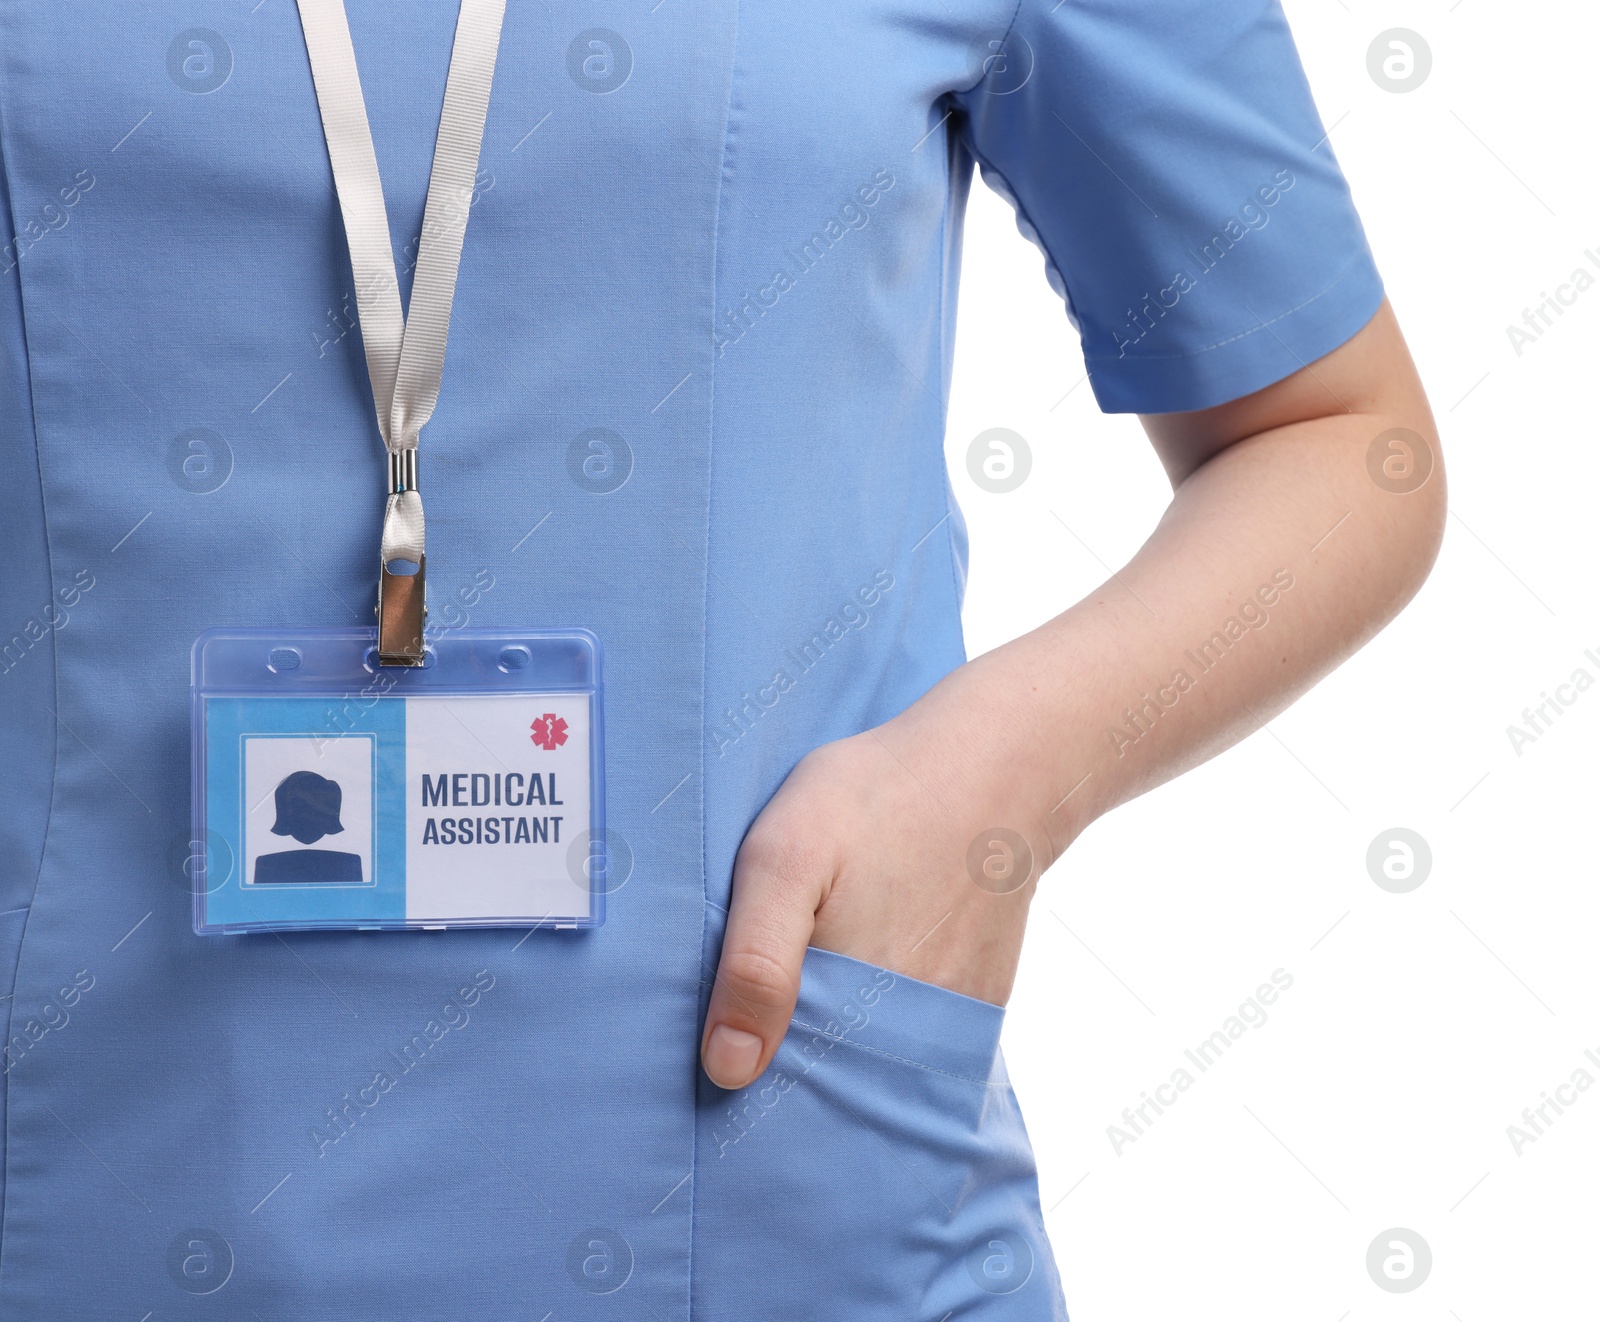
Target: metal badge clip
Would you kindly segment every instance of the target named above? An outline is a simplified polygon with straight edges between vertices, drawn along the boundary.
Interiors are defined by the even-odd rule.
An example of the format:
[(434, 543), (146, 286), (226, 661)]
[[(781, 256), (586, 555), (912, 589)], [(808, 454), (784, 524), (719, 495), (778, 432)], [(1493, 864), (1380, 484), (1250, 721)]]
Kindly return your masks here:
[(417, 666), (424, 664), (423, 640), (425, 617), (425, 555), (414, 575), (393, 575), (386, 564), (381, 564), (378, 591), (378, 659), (380, 665)]
[[(378, 661), (381, 666), (420, 666), (424, 664), (424, 630), (426, 613), (425, 580), (426, 557), (424, 553), (419, 557), (414, 574), (394, 574), (380, 556), (377, 612), (378, 622)], [(408, 490), (416, 491), (417, 459), (415, 448), (389, 453), (389, 488), (391, 495)]]

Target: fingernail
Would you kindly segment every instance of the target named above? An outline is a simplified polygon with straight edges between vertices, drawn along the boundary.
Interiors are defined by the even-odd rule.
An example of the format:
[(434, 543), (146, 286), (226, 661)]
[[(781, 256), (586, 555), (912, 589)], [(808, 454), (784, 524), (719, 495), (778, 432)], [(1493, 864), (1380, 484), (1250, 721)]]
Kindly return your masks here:
[(714, 1028), (709, 1038), (704, 1056), (704, 1067), (707, 1074), (720, 1088), (733, 1089), (745, 1086), (754, 1077), (762, 1048), (762, 1039), (755, 1034), (722, 1024)]

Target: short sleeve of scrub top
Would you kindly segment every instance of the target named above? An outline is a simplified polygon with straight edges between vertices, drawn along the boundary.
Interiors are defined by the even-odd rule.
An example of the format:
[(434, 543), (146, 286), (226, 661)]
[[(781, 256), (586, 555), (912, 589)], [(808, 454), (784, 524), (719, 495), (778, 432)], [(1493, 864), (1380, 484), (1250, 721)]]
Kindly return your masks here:
[(1024, 0), (1010, 29), (984, 46), (985, 77), (957, 98), (967, 117), (967, 138), (988, 182), (1015, 204), (1019, 225), (1047, 254), (1047, 274), (1080, 331), (1089, 377), (1103, 410), (1155, 413), (1206, 408), (1253, 392), (1316, 360), (1348, 339), (1368, 321), (1383, 295), (1357, 218), (1292, 47), (1285, 17), (1276, 2), (1183, 6), (1154, 0), (1073, 0), (1065, 5)]
[[(792, 1029), (770, 1071), (748, 1090), (724, 1094), (698, 1072), (697, 1044), (742, 835), (801, 756), (898, 714), (965, 659), (960, 616), (967, 549), (942, 450), (964, 209), (975, 158), (1042, 248), (1104, 409), (1154, 412), (1209, 407), (1283, 378), (1351, 337), (1379, 307), (1381, 286), (1277, 4), (1254, 0), (817, 0), (804, 6), (718, 0), (584, 11), (510, 0), (473, 198), (439, 404), (422, 437), (431, 609), (449, 626), (590, 628), (606, 649), (608, 821), (630, 858), (599, 930), (197, 936), (190, 925), (189, 652), (204, 629), (370, 625), (384, 475), (345, 245), (303, 40), (292, 3), (166, 6), (0, 0), (0, 996), (3, 1039), (0, 1317), (258, 1316), (264, 1321), (569, 1318), (714, 1322), (1066, 1317), (1028, 1137), (998, 1048), (1003, 1010), (833, 953), (810, 951)], [(404, 295), (408, 292), (458, 6), (347, 0)], [(1035, 1097), (1034, 1116), (1095, 1143), (1103, 1121), (1068, 1096)]]

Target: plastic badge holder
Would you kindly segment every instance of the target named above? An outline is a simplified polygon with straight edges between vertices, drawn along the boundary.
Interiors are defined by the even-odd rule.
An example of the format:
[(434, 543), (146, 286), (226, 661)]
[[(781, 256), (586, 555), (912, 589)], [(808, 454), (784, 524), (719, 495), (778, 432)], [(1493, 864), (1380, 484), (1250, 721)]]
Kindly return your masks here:
[(487, 927), (595, 928), (605, 920), (602, 689), (598, 641), (587, 631), (511, 631), (461, 628), (430, 639), (423, 667), (378, 667), (373, 629), (211, 630), (195, 641), (192, 662), (192, 762), (194, 925), (199, 934), (295, 930)]

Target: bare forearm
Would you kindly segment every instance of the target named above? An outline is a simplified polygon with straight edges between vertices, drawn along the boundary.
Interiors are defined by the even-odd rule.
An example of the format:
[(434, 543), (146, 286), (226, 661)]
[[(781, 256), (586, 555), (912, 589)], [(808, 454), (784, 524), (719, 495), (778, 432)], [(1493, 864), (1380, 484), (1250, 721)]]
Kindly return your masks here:
[[(1043, 627), (969, 664), (944, 682), (953, 692), (901, 719), (918, 724), (931, 712), (970, 711), (1002, 753), (999, 765), (973, 770), (1002, 780), (1018, 810), (1015, 829), (1047, 837), (1054, 857), (1096, 816), (1207, 759), (1258, 728), (1361, 646), (1401, 608), (1423, 581), (1435, 556), (1444, 516), (1444, 478), (1426, 404), (1415, 409), (1356, 411), (1279, 426), (1230, 445), (1187, 477), (1154, 533), (1128, 565), (1090, 596)], [(1374, 439), (1394, 427), (1420, 434), (1432, 471), (1420, 488), (1403, 493), (1375, 482), (1367, 464)]]

